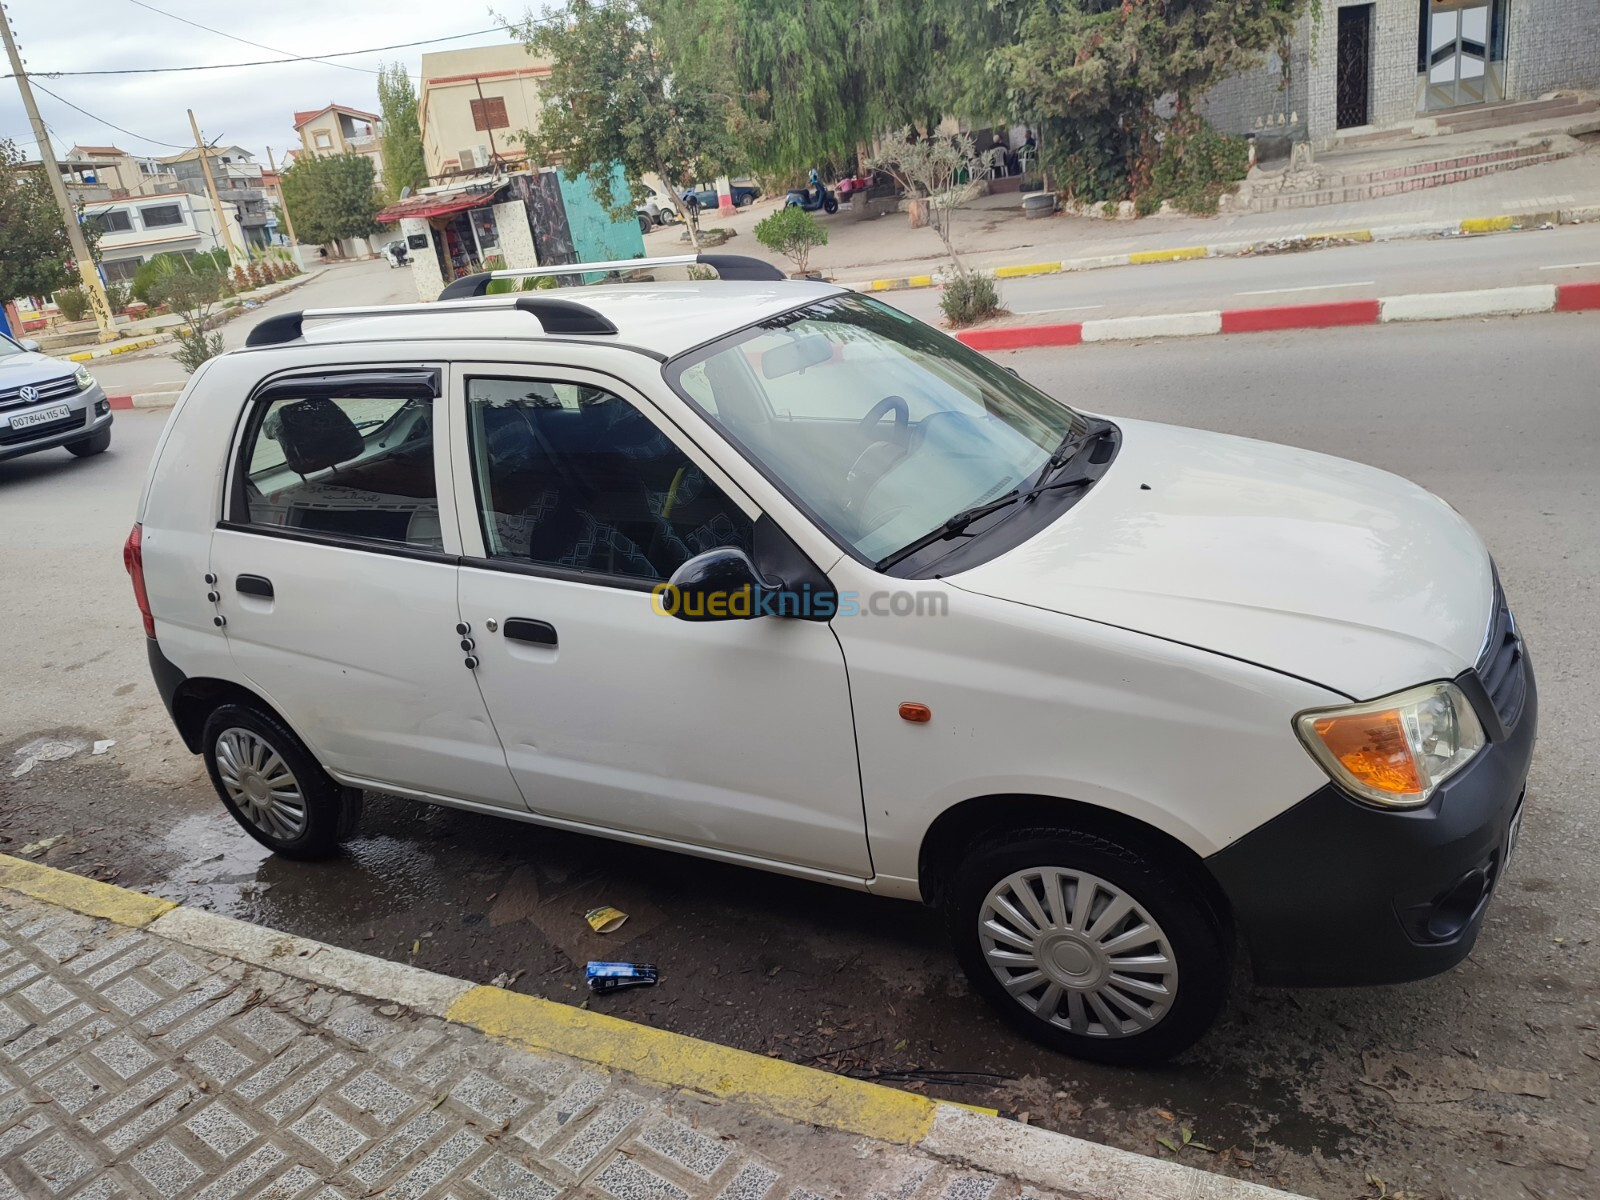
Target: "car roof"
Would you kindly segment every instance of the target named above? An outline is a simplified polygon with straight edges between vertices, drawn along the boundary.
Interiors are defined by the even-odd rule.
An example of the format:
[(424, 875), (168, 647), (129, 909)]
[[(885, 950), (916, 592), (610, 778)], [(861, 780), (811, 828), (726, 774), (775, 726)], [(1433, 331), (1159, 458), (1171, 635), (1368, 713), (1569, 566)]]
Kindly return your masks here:
[(709, 281), (602, 284), (402, 308), (389, 315), (377, 307), (346, 318), (306, 319), (300, 344), (326, 345), (356, 342), (410, 340), (538, 339), (545, 334), (536, 316), (494, 303), (523, 296), (559, 298), (584, 305), (616, 326), (617, 334), (559, 335), (565, 340), (593, 338), (597, 345), (623, 345), (669, 357), (800, 305), (845, 293), (845, 288), (812, 281)]

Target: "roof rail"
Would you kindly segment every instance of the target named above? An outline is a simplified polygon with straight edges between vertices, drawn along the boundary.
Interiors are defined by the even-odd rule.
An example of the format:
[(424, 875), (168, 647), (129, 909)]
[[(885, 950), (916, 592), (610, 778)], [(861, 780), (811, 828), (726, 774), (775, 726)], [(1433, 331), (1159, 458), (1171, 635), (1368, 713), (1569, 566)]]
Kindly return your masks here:
[(477, 273), (457, 279), (448, 285), (440, 295), (441, 301), (484, 296), (492, 280), (587, 274), (597, 272), (614, 272), (658, 267), (699, 265), (715, 269), (722, 280), (751, 281), (776, 281), (788, 278), (778, 268), (763, 260), (741, 255), (696, 254), (661, 257), (550, 265), (527, 268), (514, 268)]
[(301, 338), (305, 320), (425, 314), (433, 315), (490, 311), (518, 311), (528, 313), (538, 319), (543, 333), (552, 334), (615, 334), (619, 331), (612, 322), (588, 306), (569, 298), (526, 295), (495, 297), (471, 303), (422, 304), (316, 309), (281, 314), (262, 321), (252, 328), (245, 342), (247, 347), (283, 344)]

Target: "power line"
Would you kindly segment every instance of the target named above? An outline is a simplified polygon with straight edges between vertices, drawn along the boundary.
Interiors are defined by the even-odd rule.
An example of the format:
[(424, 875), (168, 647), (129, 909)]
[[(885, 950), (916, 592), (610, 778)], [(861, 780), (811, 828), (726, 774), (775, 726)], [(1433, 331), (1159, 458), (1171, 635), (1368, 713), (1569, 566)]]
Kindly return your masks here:
[[(116, 76), (189, 72), (219, 69), (229, 69), (301, 62), (323, 62), (327, 59), (388, 51), (480, 36), (506, 30), (502, 25), (488, 29), (389, 45), (318, 55), (296, 56), (285, 58), (234, 63), (129, 69), (67, 71), (29, 70), (29, 78), (47, 77), (54, 78), (80, 76)], [(4, 78), (13, 78), (13, 74), (7, 73)], [(343, 65), (329, 63), (324, 65)]]
[(180, 149), (187, 149), (187, 145), (170, 143), (158, 139), (150, 138), (125, 129), (68, 101), (41, 85), (30, 75), (33, 87), (72, 109), (93, 120), (139, 141)]
[[(290, 52), (228, 33), (164, 10), (142, 0), (128, 0), (133, 4), (169, 18), (231, 40), (279, 54), (290, 55)], [(379, 74), (373, 70), (346, 64), (330, 63), (335, 66), (352, 71), (371, 74)]]

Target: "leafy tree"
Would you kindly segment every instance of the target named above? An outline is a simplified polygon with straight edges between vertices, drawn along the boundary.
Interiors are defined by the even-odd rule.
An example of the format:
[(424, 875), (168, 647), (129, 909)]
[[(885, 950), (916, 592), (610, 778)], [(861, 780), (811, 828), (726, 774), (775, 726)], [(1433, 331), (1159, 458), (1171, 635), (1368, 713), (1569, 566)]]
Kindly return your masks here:
[[(68, 235), (48, 181), (41, 170), (23, 168), (24, 158), (12, 140), (0, 140), (0, 297), (47, 296), (78, 280)], [(92, 254), (99, 231), (93, 222), (80, 222)]]
[(911, 195), (925, 199), (929, 224), (940, 238), (958, 274), (965, 270), (954, 248), (951, 231), (954, 210), (973, 190), (972, 181), (978, 176), (979, 160), (970, 135), (919, 137), (909, 127), (881, 138), (878, 151), (868, 157), (865, 167), (887, 172)]
[(1041, 161), (1068, 192), (1087, 200), (1121, 199), (1147, 192), (1168, 124), (1156, 114), (1159, 100), (1175, 95), (1180, 119), (1189, 112), (1190, 99), (1223, 77), (1250, 66), (1287, 36), (1306, 0), (996, 0), (1012, 37), (991, 56), (992, 65), (1007, 87), (1015, 109), (1039, 124)]
[(629, 180), (637, 180), (648, 171), (659, 175), (684, 219), (697, 250), (701, 244), (698, 220), (677, 194), (684, 183), (721, 174), (731, 166), (733, 151), (726, 97), (718, 97), (690, 72), (673, 70), (666, 54), (663, 33), (635, 0), (567, 0), (537, 19), (530, 15), (510, 30), (535, 56), (548, 59), (553, 67), (540, 92), (545, 103), (538, 130), (520, 132), (533, 162), (560, 163), (569, 182), (587, 172), (597, 198), (618, 221), (634, 219), (633, 205), (645, 192), (637, 183), (634, 194), (615, 195), (612, 164), (620, 164)]
[(694, 65), (696, 73), (717, 81), (735, 97), (740, 112), (734, 126), (756, 168), (780, 175), (798, 175), (815, 166), (840, 166), (857, 157), (882, 130), (912, 124), (927, 130), (952, 111), (980, 121), (1003, 112), (1004, 94), (986, 67), (986, 51), (1001, 40), (1003, 27), (995, 7), (962, 0), (655, 0), (663, 25), (673, 31), (671, 48), (675, 61)]
[(281, 175), (281, 187), (285, 205), (293, 215), (298, 236), (308, 244), (334, 243), (342, 239), (368, 236), (380, 229), (374, 218), (380, 206), (374, 183), (374, 170), (370, 157), (357, 153), (335, 155), (302, 155)]
[(381, 64), (377, 83), (381, 117), (385, 199), (392, 202), (408, 186), (414, 189), (426, 186), (428, 179), (418, 114), (418, 103), (411, 79), (402, 63)]
[(807, 274), (809, 255), (812, 248), (828, 243), (828, 232), (812, 214), (798, 207), (787, 205), (766, 217), (754, 227), (754, 235), (766, 247), (789, 258), (794, 264), (798, 275)]
[(220, 333), (209, 332), (207, 327), (214, 307), (224, 292), (224, 277), (208, 260), (197, 267), (184, 263), (189, 269), (176, 268), (168, 272), (153, 288), (154, 299), (182, 318), (183, 327), (178, 333), (179, 348), (173, 357), (191, 374), (208, 359), (222, 352), (224, 342)]

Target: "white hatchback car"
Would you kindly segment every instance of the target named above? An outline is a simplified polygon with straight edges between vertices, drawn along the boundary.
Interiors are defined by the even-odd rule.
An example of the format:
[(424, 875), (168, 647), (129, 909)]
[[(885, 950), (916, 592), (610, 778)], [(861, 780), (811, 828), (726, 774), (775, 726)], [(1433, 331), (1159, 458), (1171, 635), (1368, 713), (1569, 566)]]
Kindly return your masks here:
[(940, 906), (971, 982), (1023, 1031), (1073, 1055), (1117, 1062), (1155, 1061), (1189, 1046), (1219, 1013), (1240, 939), (1260, 980), (1286, 984), (1383, 984), (1444, 971), (1468, 954), (1514, 845), (1537, 724), (1533, 673), (1484, 544), (1448, 504), (1392, 474), (1302, 450), (1074, 410), (938, 331), (874, 300), (731, 256), (703, 256), (723, 279), (483, 296), (487, 275), (454, 283), (441, 304), (275, 316), (195, 374), (164, 431), (126, 551), (157, 684), (177, 726), (245, 831), (284, 856), (327, 856), (356, 825), (363, 789), (612, 837)]

